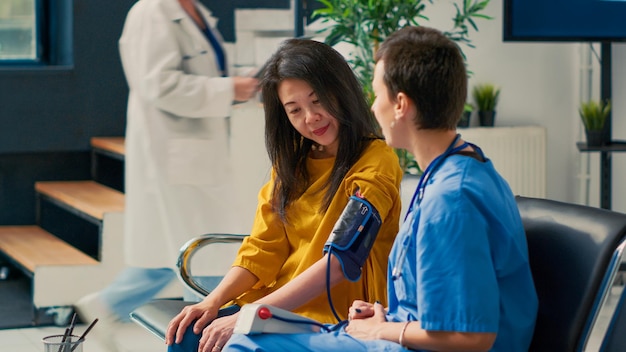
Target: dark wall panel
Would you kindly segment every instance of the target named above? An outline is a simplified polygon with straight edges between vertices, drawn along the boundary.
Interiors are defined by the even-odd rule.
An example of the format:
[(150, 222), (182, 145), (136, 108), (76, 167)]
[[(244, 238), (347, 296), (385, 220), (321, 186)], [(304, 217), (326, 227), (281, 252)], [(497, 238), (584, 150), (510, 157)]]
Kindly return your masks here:
[(34, 224), (36, 212), (34, 184), (38, 181), (71, 180), (85, 180), (90, 178), (90, 170), (89, 166), (90, 156), (89, 152), (35, 153), (30, 153), (7, 155), (0, 155), (0, 225), (19, 225)]
[(5, 153), (88, 150), (90, 137), (96, 135), (124, 135), (126, 97), (128, 92), (117, 50), (117, 41), (120, 36), (126, 14), (135, 0), (100, 1), (96, 0), (74, 0), (71, 17), (73, 24), (73, 66), (55, 67), (1, 67), (0, 72), (0, 136), (0, 154)]

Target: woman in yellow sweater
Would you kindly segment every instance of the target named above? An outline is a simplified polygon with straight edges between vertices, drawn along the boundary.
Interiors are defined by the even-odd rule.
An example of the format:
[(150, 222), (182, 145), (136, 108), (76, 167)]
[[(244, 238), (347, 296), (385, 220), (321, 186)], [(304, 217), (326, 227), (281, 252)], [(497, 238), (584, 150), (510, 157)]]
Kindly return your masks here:
[[(356, 299), (386, 302), (386, 275), (388, 255), (398, 229), (401, 206), (399, 192), (402, 173), (395, 153), (379, 136), (373, 118), (365, 118), (370, 112), (357, 79), (341, 54), (325, 44), (310, 40), (291, 39), (284, 42), (268, 62), (261, 85), (266, 121), (266, 146), (272, 166), (271, 179), (259, 192), (257, 212), (250, 236), (243, 242), (233, 266), (216, 289), (201, 302), (187, 307), (171, 321), (165, 338), (170, 351), (219, 351), (231, 335), (238, 314), (215, 319), (218, 309), (231, 301), (240, 306), (252, 302), (270, 304), (327, 323), (337, 322), (337, 318), (345, 319), (352, 301)], [(375, 208), (382, 223), (368, 257), (360, 266), (359, 275), (347, 275), (348, 264), (323, 250), (324, 246), (354, 193)], [(332, 288), (327, 296), (327, 286)]]

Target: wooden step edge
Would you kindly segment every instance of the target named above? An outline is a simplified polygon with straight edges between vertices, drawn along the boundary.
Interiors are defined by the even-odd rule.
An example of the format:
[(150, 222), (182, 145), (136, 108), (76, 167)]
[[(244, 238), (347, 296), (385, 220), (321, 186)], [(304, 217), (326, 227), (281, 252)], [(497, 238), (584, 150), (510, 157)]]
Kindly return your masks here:
[(27, 225), (23, 226), (0, 226), (0, 252), (2, 252), (17, 264), (33, 274), (38, 266), (62, 265), (97, 265), (99, 262), (72, 246), (53, 235), (38, 227), (33, 225)]
[(125, 154), (125, 137), (92, 137), (90, 141), (92, 148), (98, 149), (122, 156), (126, 155)]
[(71, 210), (75, 210), (88, 215), (98, 220), (102, 220), (105, 213), (114, 212), (123, 212), (124, 208), (124, 194), (116, 190), (93, 181), (40, 181), (35, 183), (35, 191), (46, 196), (65, 206)]

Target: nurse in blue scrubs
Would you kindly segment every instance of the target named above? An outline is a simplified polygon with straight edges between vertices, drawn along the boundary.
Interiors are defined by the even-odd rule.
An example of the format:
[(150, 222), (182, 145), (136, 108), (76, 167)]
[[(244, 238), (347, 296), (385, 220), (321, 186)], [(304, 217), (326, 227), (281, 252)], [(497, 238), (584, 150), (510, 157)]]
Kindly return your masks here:
[(373, 84), (376, 99), (372, 108), (389, 145), (408, 150), (415, 158), (423, 173), (417, 187), (405, 219), (390, 254), (388, 272), (388, 308), (377, 302), (355, 301), (349, 311), (350, 321), (342, 327), (309, 334), (288, 334), (234, 335), (223, 351), (437, 351), (442, 350), (527, 352), (530, 345), (537, 313), (538, 303), (528, 260), (528, 254), (524, 231), (514, 197), (508, 185), (477, 145), (463, 140), (455, 129), (467, 95), (467, 73), (459, 48), (439, 31), (424, 27), (405, 27), (387, 38), (377, 53)]

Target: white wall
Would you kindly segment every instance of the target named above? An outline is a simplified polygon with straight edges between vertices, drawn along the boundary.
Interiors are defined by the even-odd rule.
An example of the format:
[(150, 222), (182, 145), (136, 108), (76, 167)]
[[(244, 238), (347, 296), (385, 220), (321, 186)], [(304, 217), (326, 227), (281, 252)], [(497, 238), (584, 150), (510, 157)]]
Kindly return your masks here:
[[(547, 198), (568, 201), (577, 201), (578, 183), (578, 153), (574, 143), (578, 138), (579, 123), (576, 110), (578, 95), (578, 44), (566, 43), (506, 43), (502, 41), (502, 0), (492, 0), (486, 12), (493, 20), (479, 20), (477, 24), (480, 31), (471, 33), (470, 37), (476, 48), (463, 48), (468, 60), (469, 69), (473, 72), (469, 84), (470, 88), (477, 83), (490, 82), (502, 87), (501, 96), (497, 110), (496, 125), (508, 126), (517, 125), (540, 125), (546, 127), (548, 133), (547, 154)], [(449, 19), (453, 14), (452, 4), (445, 10), (447, 3), (438, 3), (435, 13), (430, 14), (431, 22), (427, 25), (432, 25), (443, 30), (450, 29)], [(474, 124), (478, 123), (474, 115)]]
[[(470, 87), (479, 82), (492, 82), (503, 87), (495, 125), (514, 125), (535, 124), (545, 126), (548, 132), (547, 179), (547, 198), (583, 204), (585, 200), (582, 184), (586, 177), (579, 171), (586, 170), (586, 158), (590, 158), (589, 175), (591, 179), (589, 191), (589, 204), (599, 206), (599, 175), (600, 171), (598, 153), (581, 154), (576, 147), (576, 141), (585, 141), (577, 109), (581, 96), (586, 97), (586, 66), (581, 58), (589, 48), (589, 44), (573, 43), (523, 43), (502, 41), (502, 22), (503, 0), (492, 0), (486, 12), (495, 19), (478, 22), (479, 32), (470, 34), (476, 48), (463, 49), (467, 56), (470, 70), (475, 72), (469, 82)], [(623, 64), (626, 59), (626, 45), (613, 43), (613, 139), (623, 138), (626, 127), (626, 103), (618, 98), (624, 96), (626, 87), (626, 71)], [(625, 187), (620, 187), (626, 167), (626, 154), (615, 153), (613, 157), (613, 209), (626, 213)], [(599, 95), (599, 61), (594, 57), (591, 95), (597, 99)], [(447, 29), (452, 12), (448, 11), (443, 15), (437, 7), (437, 12), (431, 15), (431, 23), (441, 23), (441, 29)], [(600, 48), (596, 43), (595, 48), (598, 55)]]
[[(598, 153), (580, 154), (576, 147), (576, 141), (584, 141), (577, 107), (580, 100), (590, 94), (596, 99), (599, 95), (599, 67), (597, 59), (593, 58), (591, 86), (591, 92), (586, 91), (588, 74), (584, 61), (590, 45), (578, 43), (536, 43), (502, 42), (502, 0), (492, 0), (486, 12), (493, 20), (477, 20), (479, 32), (472, 32), (470, 37), (476, 48), (463, 47), (471, 71), (470, 88), (477, 83), (490, 82), (501, 86), (502, 90), (496, 118), (496, 126), (539, 125), (546, 127), (548, 136), (547, 151), (547, 198), (569, 202), (586, 203), (585, 179), (590, 176), (589, 195), (589, 205), (599, 206), (599, 162)], [(234, 48), (242, 65), (258, 65), (272, 53), (283, 37), (267, 38), (268, 23), (275, 23), (279, 30), (288, 30), (292, 22), (293, 11), (275, 11), (268, 15), (265, 11), (262, 16), (255, 16), (249, 12), (268, 10), (244, 10), (235, 17), (245, 19), (241, 25), (237, 22), (237, 42)], [(626, 44), (613, 44), (613, 139), (626, 139), (626, 101), (618, 99), (626, 94)], [(626, 153), (614, 153), (613, 158), (613, 183), (612, 202), (614, 210), (626, 212), (626, 186), (622, 186), (621, 181), (626, 173)], [(450, 29), (454, 8), (451, 1), (440, 2), (428, 6), (426, 14), (431, 19), (420, 24), (446, 30)], [(473, 126), (477, 124), (477, 115), (471, 117)], [(256, 27), (265, 33), (259, 36), (255, 34)], [(265, 148), (256, 144), (249, 148)], [(599, 54), (599, 45), (593, 45)], [(589, 175), (584, 175), (588, 168)]]

